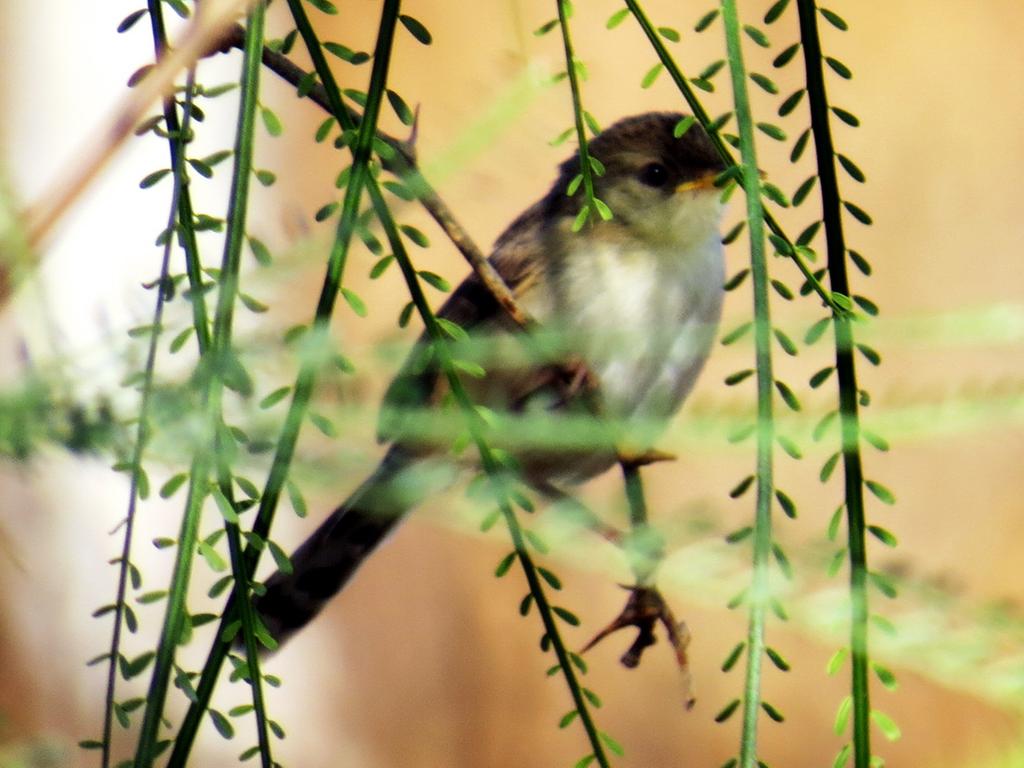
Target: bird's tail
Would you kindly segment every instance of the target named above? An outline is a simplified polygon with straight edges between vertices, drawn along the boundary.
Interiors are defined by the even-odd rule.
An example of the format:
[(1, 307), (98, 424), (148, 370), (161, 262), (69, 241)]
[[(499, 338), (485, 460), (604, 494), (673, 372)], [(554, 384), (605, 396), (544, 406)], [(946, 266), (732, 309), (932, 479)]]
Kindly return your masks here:
[(401, 518), (427, 494), (443, 488), (446, 483), (439, 484), (436, 477), (425, 479), (426, 473), (417, 471), (418, 465), (426, 464), (399, 447), (393, 447), (363, 484), (291, 555), (292, 573), (276, 572), (265, 582), (266, 592), (254, 600), (254, 604), (265, 626), (278, 643), (282, 643), (313, 619), (319, 613), (330, 598), (337, 594)]

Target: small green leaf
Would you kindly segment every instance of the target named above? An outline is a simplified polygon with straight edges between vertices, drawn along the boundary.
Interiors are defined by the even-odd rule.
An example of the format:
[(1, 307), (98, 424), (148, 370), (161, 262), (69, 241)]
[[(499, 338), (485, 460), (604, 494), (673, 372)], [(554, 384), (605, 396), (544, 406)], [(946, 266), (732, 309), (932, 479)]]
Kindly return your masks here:
[(727, 334), (722, 338), (721, 343), (724, 347), (733, 344), (745, 335), (752, 328), (753, 323), (749, 321), (742, 324)]
[(826, 666), (826, 674), (833, 677), (839, 670), (849, 656), (849, 649), (845, 647), (842, 647), (833, 654)]
[(387, 88), (386, 92), (389, 102), (399, 119), (403, 124), (411, 126), (415, 121), (415, 117), (413, 111), (397, 92)]
[(715, 723), (722, 723), (728, 720), (738, 708), (740, 704), (740, 700), (737, 698), (729, 702), (714, 718)]
[(173, 476), (162, 485), (159, 491), (159, 496), (165, 499), (169, 498), (187, 481), (188, 477), (187, 473), (182, 472)]
[(775, 380), (775, 386), (785, 404), (793, 411), (800, 411), (801, 407), (798, 399), (790, 387), (780, 380)]
[(849, 721), (849, 717), (852, 709), (852, 697), (848, 695), (841, 701), (837, 711), (833, 726), (833, 730), (837, 735), (841, 735), (846, 729)]
[(650, 87), (653, 84), (664, 69), (664, 65), (660, 62), (659, 62), (650, 68), (641, 80), (641, 88), (645, 89)]
[(664, 38), (672, 42), (679, 42), (681, 38), (680, 34), (676, 29), (666, 26), (662, 26), (657, 28), (658, 33)]
[(790, 155), (790, 160), (793, 164), (799, 161), (808, 143), (811, 133), (810, 129), (805, 129), (795, 142), (793, 149)]
[(574, 613), (563, 607), (557, 606), (553, 606), (552, 609), (555, 614), (572, 626), (580, 626), (580, 620)]
[[(875, 366), (879, 365), (881, 361), (880, 354), (870, 346), (858, 342), (856, 345), (858, 349), (868, 362)], [(869, 314), (877, 314), (877, 307), (874, 312), (869, 312)]]
[(365, 317), (369, 314), (365, 303), (359, 295), (343, 285), (340, 289), (342, 296), (358, 317)]
[(784, 435), (778, 435), (776, 439), (783, 451), (792, 458), (798, 460), (802, 458), (802, 453), (796, 443), (791, 439)]
[(871, 714), (871, 718), (882, 733), (889, 741), (897, 741), (901, 736), (901, 730), (892, 718), (877, 709), (872, 709)]
[(227, 717), (218, 711), (211, 708), (209, 711), (209, 715), (216, 729), (224, 739), (231, 739), (234, 735), (234, 729)]
[(731, 291), (735, 289), (744, 282), (744, 281), (750, 273), (750, 268), (744, 268), (726, 282), (723, 287), (725, 291)]
[(329, 438), (336, 438), (338, 434), (337, 429), (331, 420), (321, 414), (310, 411), (308, 414), (308, 418), (320, 432)]
[(448, 292), (452, 289), (450, 283), (441, 276), (435, 273), (425, 270), (420, 270), (417, 273), (423, 280), (436, 289), (442, 292)]
[(628, 8), (622, 8), (611, 15), (606, 22), (606, 28), (610, 30), (620, 25), (623, 20), (628, 16), (630, 12)]
[(773, 66), (776, 68), (781, 68), (790, 62), (799, 50), (800, 48), (800, 43), (798, 42), (792, 44), (782, 51), (773, 61)]
[(884, 503), (890, 505), (895, 504), (896, 500), (894, 495), (885, 485), (873, 480), (865, 480), (865, 484), (871, 493)]
[(142, 189), (150, 188), (166, 176), (171, 173), (171, 169), (165, 168), (149, 174), (142, 179), (139, 183), (139, 187)]
[(142, 16), (148, 13), (148, 8), (142, 8), (129, 14), (121, 20), (116, 29), (117, 33), (124, 33), (133, 27)]
[(797, 517), (797, 512), (796, 505), (788, 495), (779, 489), (775, 489), (775, 496), (782, 510), (787, 517), (794, 519)]
[(418, 246), (424, 248), (429, 247), (429, 240), (425, 234), (417, 228), (410, 225), (401, 225), (400, 228), (403, 233), (413, 242)]
[(770, 47), (770, 42), (764, 33), (760, 29), (748, 24), (743, 26), (744, 31), (750, 38), (754, 42), (759, 46), (765, 48)]
[(843, 205), (852, 216), (864, 225), (871, 225), (873, 222), (871, 216), (858, 206), (848, 201), (843, 200)]
[(283, 132), (283, 128), (280, 120), (273, 111), (266, 107), (261, 107), (260, 113), (263, 124), (269, 135), (276, 137), (280, 136)]
[(785, 718), (779, 710), (768, 702), (763, 701), (761, 705), (766, 714), (774, 721), (779, 723), (784, 722)]
[(833, 106), (829, 108), (841, 121), (853, 127), (858, 127), (860, 124), (859, 118), (848, 111), (838, 107)]
[(764, 17), (764, 22), (767, 24), (772, 24), (783, 14), (791, 0), (777, 0), (768, 10)]
[(757, 128), (770, 137), (779, 141), (783, 141), (787, 138), (785, 132), (779, 127), (769, 123), (763, 122), (757, 122)]
[(773, 329), (773, 333), (777, 341), (784, 352), (791, 356), (796, 356), (798, 353), (798, 349), (795, 344), (784, 332), (777, 328)]
[(745, 369), (729, 375), (724, 379), (724, 383), (728, 386), (733, 386), (745, 380), (754, 373), (754, 369)]
[(696, 118), (693, 116), (686, 116), (678, 121), (674, 127), (673, 132), (673, 136), (678, 139), (685, 135), (696, 122)]
[(719, 9), (716, 8), (708, 12), (698, 20), (694, 27), (694, 30), (699, 33), (707, 29), (715, 20), (719, 14)]
[(834, 72), (844, 79), (852, 79), (852, 71), (842, 62), (834, 57), (826, 56), (825, 61)]
[(856, 164), (846, 156), (840, 153), (836, 153), (836, 157), (840, 164), (849, 175), (856, 181), (863, 184), (866, 180), (866, 176)]
[(283, 386), (277, 389), (276, 389), (263, 398), (259, 403), (258, 407), (261, 409), (268, 409), (280, 402), (291, 392), (291, 386)]
[(370, 54), (360, 51), (355, 51), (339, 43), (333, 42), (324, 42), (322, 44), (325, 49), (333, 55), (353, 65), (359, 65), (371, 59)]
[(895, 547), (899, 544), (896, 536), (886, 529), (877, 525), (869, 525), (868, 530), (880, 541), (887, 546), (891, 547)]
[(730, 498), (739, 498), (749, 489), (755, 479), (754, 475), (748, 475), (729, 491)]
[(895, 585), (889, 577), (881, 573), (874, 571), (869, 571), (868, 576), (871, 581), (879, 590), (884, 596), (890, 599), (895, 599), (898, 595), (898, 591)]
[(301, 518), (305, 518), (308, 514), (308, 506), (297, 484), (290, 479), (286, 481), (286, 489), (290, 503), (296, 515)]
[(745, 526), (730, 533), (725, 536), (725, 541), (730, 544), (738, 543), (750, 537), (753, 532), (753, 528), (750, 526)]
[(399, 19), (403, 25), (417, 41), (424, 45), (430, 45), (432, 42), (432, 36), (428, 29), (418, 20), (410, 15), (399, 15)]
[(503, 577), (508, 571), (514, 562), (516, 557), (516, 551), (511, 551), (500, 561), (495, 571), (495, 576), (499, 578)]
[(238, 298), (241, 302), (248, 310), (258, 314), (267, 312), (269, 308), (266, 304), (259, 301), (253, 297), (240, 291), (238, 294)]
[(564, 728), (571, 724), (578, 715), (579, 714), (577, 710), (573, 709), (568, 712), (560, 719), (559, 724), (559, 728)]
[(871, 666), (882, 685), (889, 690), (895, 690), (898, 686), (898, 682), (893, 672), (886, 667), (875, 661), (871, 661)]
[(818, 10), (831, 24), (841, 31), (847, 31), (849, 27), (846, 21), (836, 13), (824, 7), (819, 7)]
[(746, 646), (745, 642), (739, 642), (734, 647), (723, 663), (721, 667), (722, 672), (729, 672), (735, 665), (741, 657), (744, 651)]
[(340, 207), (340, 202), (334, 201), (323, 206), (315, 213), (314, 218), (317, 222), (321, 222), (331, 217)]
[(553, 589), (558, 590), (562, 590), (562, 583), (558, 577), (551, 571), (543, 567), (538, 567), (537, 570), (541, 576), (549, 585)]
[(749, 76), (753, 82), (754, 82), (766, 92), (773, 95), (779, 92), (777, 85), (768, 77), (760, 73), (752, 72)]
[(257, 262), (262, 266), (269, 266), (272, 262), (272, 257), (269, 250), (263, 242), (253, 237), (248, 237), (247, 239), (252, 253)]
[(776, 667), (782, 671), (790, 671), (791, 666), (779, 652), (770, 647), (766, 647), (765, 651), (769, 658)]
[(551, 19), (533, 31), (533, 36), (541, 37), (552, 31), (559, 23), (557, 19)]
[(608, 749), (620, 757), (624, 755), (624, 749), (615, 739), (605, 732), (601, 731), (599, 735), (600, 740), (608, 747)]
[(797, 189), (793, 195), (792, 201), (794, 206), (799, 206), (813, 189), (817, 181), (817, 175), (812, 175), (805, 180)]
[(811, 388), (815, 389), (821, 386), (832, 374), (835, 369), (834, 366), (828, 366), (821, 369), (810, 378), (809, 383)]

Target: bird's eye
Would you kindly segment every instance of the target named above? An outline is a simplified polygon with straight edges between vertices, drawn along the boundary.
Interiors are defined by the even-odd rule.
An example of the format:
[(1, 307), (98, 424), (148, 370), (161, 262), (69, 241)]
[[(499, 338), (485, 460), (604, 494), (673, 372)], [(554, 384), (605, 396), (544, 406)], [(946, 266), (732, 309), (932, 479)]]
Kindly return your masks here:
[(646, 165), (640, 172), (639, 179), (642, 183), (650, 187), (659, 188), (663, 186), (668, 182), (669, 176), (669, 172), (665, 165), (656, 162)]

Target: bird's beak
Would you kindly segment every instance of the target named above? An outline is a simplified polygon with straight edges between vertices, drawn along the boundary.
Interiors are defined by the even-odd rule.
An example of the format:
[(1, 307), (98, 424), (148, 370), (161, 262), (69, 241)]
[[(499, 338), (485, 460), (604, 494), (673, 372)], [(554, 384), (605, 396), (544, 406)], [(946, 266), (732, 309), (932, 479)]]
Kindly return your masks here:
[(715, 184), (715, 179), (719, 176), (719, 172), (712, 171), (704, 174), (696, 178), (684, 182), (678, 185), (675, 189), (676, 194), (683, 192), (689, 191), (712, 190), (716, 189)]

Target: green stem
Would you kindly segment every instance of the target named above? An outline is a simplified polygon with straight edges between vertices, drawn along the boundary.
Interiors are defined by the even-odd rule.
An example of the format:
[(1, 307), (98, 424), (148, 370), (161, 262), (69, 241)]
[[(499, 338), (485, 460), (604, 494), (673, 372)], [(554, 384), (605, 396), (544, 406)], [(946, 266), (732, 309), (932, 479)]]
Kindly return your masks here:
[(754, 122), (749, 102), (735, 0), (721, 0), (721, 5), (740, 141), (751, 254), (751, 271), (753, 280), (755, 351), (757, 375), (757, 492), (754, 530), (752, 584), (749, 602), (748, 645), (740, 752), (740, 768), (754, 768), (757, 762), (757, 726), (761, 702), (760, 685), (761, 667), (765, 648), (764, 627), (768, 593), (768, 571), (771, 542), (771, 502), (773, 490), (772, 448), (774, 437), (772, 402), (773, 383), (767, 268), (765, 260), (763, 220), (754, 135)]
[(560, 28), (564, 51), (573, 107), (575, 129), (577, 137), (580, 166), (585, 194), (585, 205), (592, 209), (594, 208), (594, 191), (593, 176), (586, 133), (576, 60), (569, 29), (566, 0), (556, 0)]
[[(372, 179), (368, 169), (380, 106), (385, 89), (400, 0), (384, 0), (366, 106), (355, 144), (353, 165), (342, 208), (341, 216), (311, 330), (314, 344), (326, 344), (329, 320), (336, 302), (353, 233), (363, 186)], [(262, 493), (253, 532), (262, 539), (267, 538), (286, 478), (317, 375), (318, 361), (312, 356), (303, 362), (295, 383), (292, 397), (265, 486)], [(185, 766), (200, 721), (216, 683), (216, 679), (226, 657), (230, 643), (222, 639), (222, 630), (236, 618), (240, 590), (247, 582), (235, 585), (224, 610), (219, 631), (205, 663), (197, 690), (197, 700), (191, 704), (176, 739), (168, 766)], [(246, 577), (252, 579), (261, 551), (249, 545), (244, 552)]]
[(527, 551), (522, 530), (507, 494), (503, 473), (486, 440), (483, 424), (456, 371), (446, 339), (424, 295), (417, 275), (386, 204), (378, 188), (370, 187), (370, 194), (374, 206), (404, 277), (412, 300), (425, 325), (440, 367), (446, 377), (454, 397), (464, 414), (471, 437), (479, 453), (484, 472), (491, 480), (497, 493), (498, 503), (545, 630), (555, 654), (597, 762), (603, 768), (610, 768), (607, 755), (576, 675), (567, 649), (558, 629), (554, 614), (538, 575), (536, 567)]
[[(153, 328), (148, 345), (134, 447), (131, 460), (132, 470), (123, 544), (120, 558), (114, 623), (111, 641), (104, 714), (101, 764), (103, 768), (109, 768), (111, 757), (111, 742), (118, 662), (120, 657), (121, 635), (136, 511), (142, 458), (149, 435), (148, 420), (152, 400), (156, 358), (167, 294), (166, 287), (169, 277), (170, 256), (174, 237), (168, 237), (164, 245), (159, 275), (155, 288), (157, 294), (152, 323)], [(173, 174), (173, 187), (167, 229), (173, 228), (177, 217), (180, 198), (184, 190), (184, 176), (181, 162)], [(181, 134), (172, 136), (169, 143), (179, 145), (177, 149), (172, 148), (172, 156), (184, 154), (184, 132), (189, 131), (190, 111), (186, 110)], [(186, 91), (186, 104), (191, 102), (192, 94), (190, 86)], [(190, 85), (195, 70), (191, 70), (188, 79)], [(172, 103), (171, 109), (177, 113)]]
[[(246, 31), (243, 66), (242, 91), (239, 108), (229, 209), (213, 334), (215, 370), (211, 408), (216, 426), (215, 451), (218, 486), (230, 506), (235, 507), (227, 442), (232, 438), (225, 435), (221, 398), (223, 387), (221, 367), (231, 353), (233, 316), (237, 298), (242, 247), (245, 235), (254, 148), (255, 120), (259, 97), (259, 79), (263, 46), (265, 2), (257, 2), (252, 9)], [(238, 523), (225, 520), (225, 526), (235, 591), (241, 590), (237, 603), (240, 607), (241, 630), (246, 654), (258, 741), (263, 768), (273, 765), (254, 627), (256, 621), (251, 602), (250, 575), (246, 573)]]
[[(182, 185), (179, 198), (177, 231), (181, 234), (181, 243), (186, 256), (186, 269), (191, 288), (190, 299), (200, 352), (205, 351), (209, 344), (209, 328), (204, 293), (201, 289), (202, 283), (201, 265), (194, 225), (194, 215), (188, 183)], [(186, 114), (184, 126), (179, 120), (173, 94), (165, 99), (163, 105), (164, 119), (169, 136), (170, 162), (175, 177), (185, 177), (185, 147), (190, 139), (188, 124), (191, 116)], [(156, 55), (158, 59), (164, 55), (167, 47), (166, 32), (163, 17), (161, 0), (147, 0)], [(186, 99), (190, 101), (194, 90), (194, 68), (190, 73), (187, 85)], [(174, 231), (168, 235), (173, 243)]]
[[(244, 237), (256, 107), (258, 98), (258, 77), (263, 35), (264, 3), (258, 2), (253, 7), (247, 27), (241, 98), (227, 235), (221, 269), (220, 286), (211, 348), (201, 355), (200, 365), (205, 368), (206, 377), (203, 394), (206, 426), (191, 467), (189, 491), (169, 593), (164, 625), (157, 651), (135, 761), (136, 768), (148, 768), (156, 757), (158, 732), (174, 662), (174, 655), (186, 615), (185, 607), (199, 522), (209, 474), (216, 456), (218, 474), (223, 482), (224, 476), (220, 439), (222, 378), (222, 367), (230, 349), (232, 318), (237, 291), (241, 244)], [(230, 473), (226, 481), (230, 495)]]
[[(865, 534), (866, 530), (864, 506), (856, 374), (853, 356), (853, 331), (849, 317), (844, 312), (832, 315), (836, 346), (836, 365), (839, 395), (850, 567), (852, 680), (854, 765), (858, 768), (868, 768), (871, 762), (870, 721), (867, 572)], [(827, 259), (830, 288), (837, 293), (850, 296), (841, 208), (836, 169), (815, 4), (812, 0), (797, 0), (812, 128), (814, 138), (827, 248)]]
[[(648, 18), (637, 0), (624, 0), (627, 6), (644, 32), (666, 70), (670, 75), (692, 111), (694, 116), (706, 130), (724, 163), (729, 169), (737, 165), (736, 161), (731, 152), (716, 131), (710, 130), (710, 118), (666, 47), (657, 31)], [(781, 239), (789, 246), (787, 256), (794, 262), (804, 277), (827, 306), (840, 314), (844, 311), (814, 275), (789, 238), (769, 211), (763, 209), (762, 220)], [(760, 187), (759, 182), (752, 186), (745, 179), (739, 182), (747, 192), (748, 197), (754, 190), (759, 195)]]

